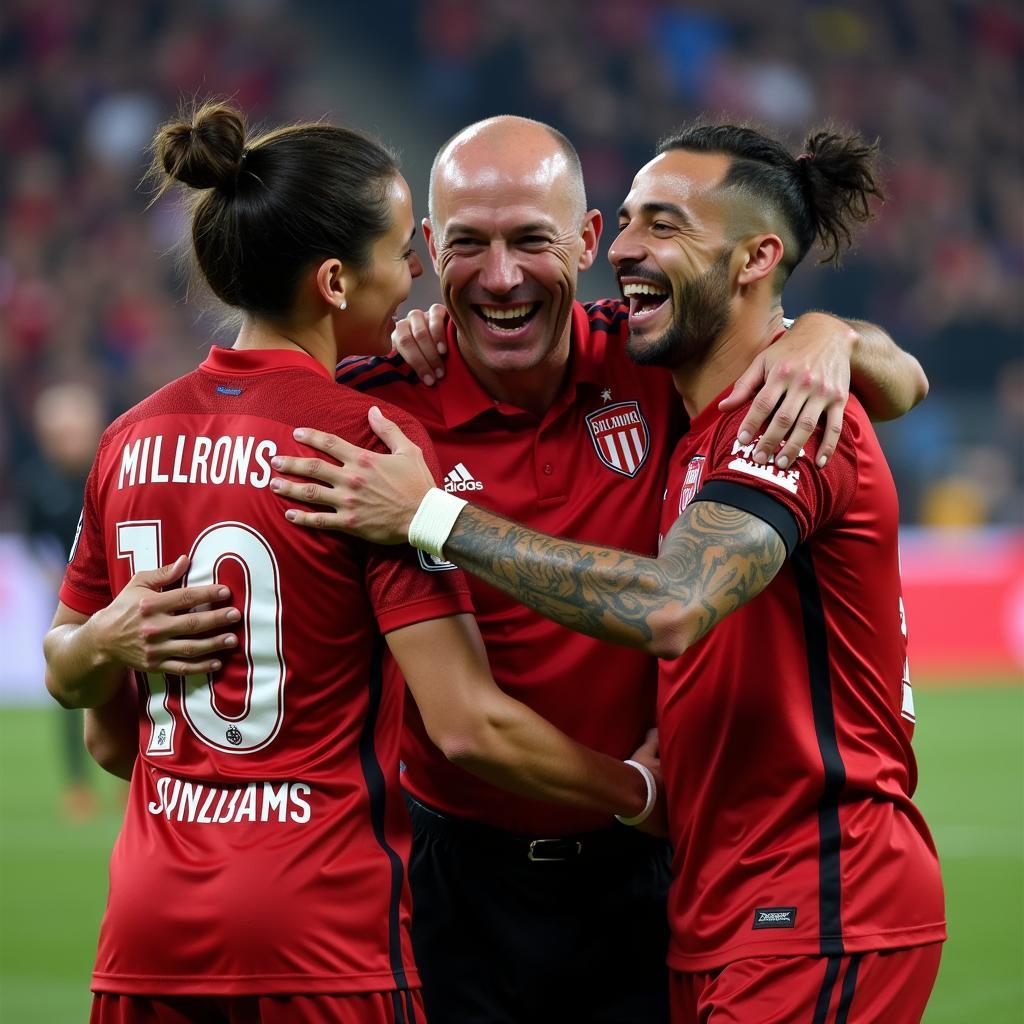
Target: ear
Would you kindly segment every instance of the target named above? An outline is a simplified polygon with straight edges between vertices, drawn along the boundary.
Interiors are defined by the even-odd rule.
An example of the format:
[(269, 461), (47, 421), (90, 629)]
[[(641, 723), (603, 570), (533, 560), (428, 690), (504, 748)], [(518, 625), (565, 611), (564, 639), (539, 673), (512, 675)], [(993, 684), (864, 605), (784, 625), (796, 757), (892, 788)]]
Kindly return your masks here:
[(335, 258), (331, 258), (322, 262), (316, 271), (315, 278), (317, 291), (321, 298), (330, 306), (335, 309), (344, 308), (347, 304), (348, 297), (347, 293), (350, 289), (349, 273), (341, 261)]
[(603, 220), (601, 212), (595, 208), (585, 214), (581, 230), (584, 246), (578, 262), (578, 270), (583, 271), (589, 268), (597, 257), (599, 243), (603, 227)]
[(429, 218), (424, 218), (421, 223), (421, 227), (428, 251), (435, 273), (439, 275), (437, 256), (433, 229)]
[(763, 279), (771, 276), (783, 257), (784, 247), (779, 236), (772, 234), (755, 236), (738, 247), (742, 255), (742, 260), (737, 278), (737, 284), (741, 286), (752, 285)]

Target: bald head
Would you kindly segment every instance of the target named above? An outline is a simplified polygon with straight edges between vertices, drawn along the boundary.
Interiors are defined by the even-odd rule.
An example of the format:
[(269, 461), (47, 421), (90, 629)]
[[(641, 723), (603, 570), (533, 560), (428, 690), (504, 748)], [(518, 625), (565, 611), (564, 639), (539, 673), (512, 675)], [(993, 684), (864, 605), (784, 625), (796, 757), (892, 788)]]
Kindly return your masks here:
[(556, 202), (568, 202), (574, 223), (581, 223), (587, 210), (586, 196), (579, 156), (570, 141), (560, 132), (544, 123), (512, 115), (502, 115), (479, 121), (461, 130), (441, 147), (432, 165), (429, 190), (429, 216), (436, 228), (445, 218), (445, 198), (448, 190), (471, 181), (480, 181), (492, 185), (529, 183), (548, 190)]

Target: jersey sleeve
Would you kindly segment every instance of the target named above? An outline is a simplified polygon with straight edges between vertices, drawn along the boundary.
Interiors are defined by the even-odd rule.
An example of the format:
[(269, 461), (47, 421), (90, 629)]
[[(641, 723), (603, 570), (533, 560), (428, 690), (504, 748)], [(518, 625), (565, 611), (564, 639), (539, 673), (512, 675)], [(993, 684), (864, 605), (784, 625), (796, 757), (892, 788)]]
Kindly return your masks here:
[(112, 597), (109, 581), (108, 566), (101, 520), (98, 505), (98, 470), (100, 457), (98, 454), (86, 482), (82, 512), (59, 596), (61, 602), (81, 614), (91, 615), (110, 604)]
[(777, 468), (772, 457), (765, 466), (754, 462), (753, 454), (758, 439), (742, 446), (737, 439), (739, 428), (748, 410), (745, 406), (724, 417), (715, 431), (703, 484), (692, 501), (712, 501), (741, 509), (765, 521), (779, 533), (790, 556), (798, 544), (845, 512), (855, 492), (857, 484), (856, 438), (860, 433), (856, 419), (860, 410), (851, 397), (836, 451), (823, 469), (814, 464), (823, 431), (819, 425), (792, 464), (784, 469)]
[[(380, 630), (384, 633), (423, 621), (455, 614), (474, 612), (464, 573), (450, 562), (442, 561), (404, 544), (396, 546), (369, 546), (366, 567), (367, 590)], [(433, 445), (421, 424), (411, 416), (393, 407), (381, 407), (386, 415), (397, 423), (406, 435), (421, 448), (436, 483), (440, 479), (439, 464)]]

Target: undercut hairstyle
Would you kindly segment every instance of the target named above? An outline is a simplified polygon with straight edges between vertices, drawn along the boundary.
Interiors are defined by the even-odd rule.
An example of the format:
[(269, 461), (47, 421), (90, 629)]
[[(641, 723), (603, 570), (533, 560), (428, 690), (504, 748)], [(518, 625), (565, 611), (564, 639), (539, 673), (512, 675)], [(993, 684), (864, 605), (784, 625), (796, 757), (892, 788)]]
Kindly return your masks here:
[(243, 113), (229, 104), (208, 102), (158, 129), (152, 144), (153, 158), (150, 174), (157, 182), (156, 199), (177, 183), (196, 191), (189, 203), (194, 264), (215, 295), (230, 307), (270, 319), (285, 319), (293, 308), (300, 279), (313, 266), (332, 257), (361, 271), (369, 265), (373, 243), (391, 227), (389, 188), (399, 170), (395, 156), (377, 142), (351, 129), (322, 124), (299, 124), (249, 137)]
[[(543, 129), (555, 142), (568, 164), (571, 188), (574, 194), (574, 216), (581, 224), (588, 208), (582, 165), (578, 152), (570, 140), (561, 131), (546, 123), (515, 115), (507, 115)], [(447, 139), (439, 149), (432, 162), (428, 190), (428, 212), (431, 222), (434, 223), (435, 201), (434, 183), (440, 162), (448, 152), (453, 143), (466, 132), (500, 119), (500, 117), (490, 117), (474, 123), (460, 130)]]
[(693, 123), (663, 138), (658, 145), (658, 155), (678, 149), (727, 155), (733, 159), (719, 188), (742, 190), (780, 216), (795, 244), (795, 252), (785, 251), (781, 264), (781, 285), (817, 241), (825, 252), (821, 262), (839, 266), (842, 251), (851, 245), (856, 228), (874, 217), (869, 200), (885, 198), (877, 177), (878, 142), (868, 143), (856, 134), (843, 134), (829, 125), (809, 133), (801, 154), (794, 157), (782, 143), (751, 127), (728, 124)]

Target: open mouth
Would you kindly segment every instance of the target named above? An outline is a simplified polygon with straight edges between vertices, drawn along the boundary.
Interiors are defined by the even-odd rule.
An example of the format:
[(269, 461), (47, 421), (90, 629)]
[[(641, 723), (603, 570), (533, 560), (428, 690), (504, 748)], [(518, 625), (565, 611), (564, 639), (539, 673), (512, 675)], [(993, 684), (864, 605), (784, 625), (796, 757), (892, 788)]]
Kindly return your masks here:
[(652, 315), (665, 304), (670, 297), (668, 292), (654, 284), (645, 282), (624, 284), (622, 288), (624, 297), (629, 301), (629, 312), (630, 318), (642, 319)]
[(500, 307), (493, 305), (476, 305), (472, 307), (477, 316), (491, 329), (497, 332), (512, 333), (525, 327), (534, 317), (542, 305), (540, 301)]

